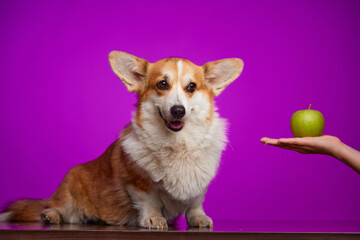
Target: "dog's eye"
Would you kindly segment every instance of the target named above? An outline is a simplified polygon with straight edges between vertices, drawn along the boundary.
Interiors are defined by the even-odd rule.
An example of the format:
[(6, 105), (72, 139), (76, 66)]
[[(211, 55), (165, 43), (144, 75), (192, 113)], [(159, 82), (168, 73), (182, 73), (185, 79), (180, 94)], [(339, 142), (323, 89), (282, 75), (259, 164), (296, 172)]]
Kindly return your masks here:
[(157, 87), (161, 90), (165, 90), (169, 89), (169, 85), (168, 85), (167, 81), (163, 80), (161, 82), (160, 80), (157, 84)]
[(187, 91), (191, 93), (195, 91), (196, 87), (196, 84), (192, 82), (187, 86)]

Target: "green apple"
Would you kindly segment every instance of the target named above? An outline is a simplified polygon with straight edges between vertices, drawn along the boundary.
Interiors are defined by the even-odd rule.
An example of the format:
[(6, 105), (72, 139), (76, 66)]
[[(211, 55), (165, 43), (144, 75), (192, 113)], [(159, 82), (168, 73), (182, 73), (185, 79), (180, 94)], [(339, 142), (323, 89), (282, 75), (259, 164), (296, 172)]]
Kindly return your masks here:
[(323, 115), (318, 111), (310, 109), (311, 105), (312, 104), (310, 104), (308, 109), (295, 112), (292, 116), (290, 125), (292, 133), (295, 137), (312, 137), (321, 136), (323, 133), (325, 124)]

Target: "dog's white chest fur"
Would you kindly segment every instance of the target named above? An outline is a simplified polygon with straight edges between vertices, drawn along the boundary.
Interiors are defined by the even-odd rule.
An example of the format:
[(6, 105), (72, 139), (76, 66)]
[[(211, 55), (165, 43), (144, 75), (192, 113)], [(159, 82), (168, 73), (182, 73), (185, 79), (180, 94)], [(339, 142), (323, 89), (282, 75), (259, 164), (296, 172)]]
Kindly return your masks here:
[[(149, 174), (153, 181), (166, 191), (173, 199), (184, 201), (192, 199), (205, 193), (207, 187), (212, 179), (215, 175), (219, 164), (221, 153), (225, 145), (226, 140), (225, 131), (225, 121), (215, 113), (211, 124), (206, 126), (197, 124), (195, 128), (188, 127), (177, 133), (172, 133), (160, 126), (165, 131), (159, 131), (157, 126), (153, 126), (144, 124), (143, 129), (139, 128), (134, 121), (132, 123), (134, 131), (127, 135), (122, 143), (125, 150), (130, 157), (132, 161), (134, 161)], [(190, 127), (192, 122), (188, 122)]]

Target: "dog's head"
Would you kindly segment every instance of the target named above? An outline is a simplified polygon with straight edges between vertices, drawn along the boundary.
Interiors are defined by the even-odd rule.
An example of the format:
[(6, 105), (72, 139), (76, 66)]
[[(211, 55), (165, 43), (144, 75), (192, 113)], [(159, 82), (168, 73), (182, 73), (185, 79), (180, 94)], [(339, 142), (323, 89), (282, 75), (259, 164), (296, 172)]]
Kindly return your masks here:
[[(109, 56), (110, 65), (115, 74), (120, 78), (130, 92), (137, 92), (139, 99), (138, 107), (146, 102), (148, 110), (157, 114), (162, 119), (165, 126), (172, 132), (179, 132), (186, 124), (191, 119), (194, 114), (203, 116), (204, 120), (211, 121), (214, 109), (213, 102), (213, 97), (218, 95), (232, 82), (239, 76), (243, 68), (243, 63), (241, 59), (236, 58), (232, 58), (206, 63), (202, 66), (196, 65), (189, 60), (178, 58), (169, 58), (160, 60), (155, 63), (150, 63), (146, 60), (137, 57), (127, 53), (116, 51), (112, 51)], [(137, 119), (137, 123), (141, 125), (143, 116), (141, 112), (138, 108)]]

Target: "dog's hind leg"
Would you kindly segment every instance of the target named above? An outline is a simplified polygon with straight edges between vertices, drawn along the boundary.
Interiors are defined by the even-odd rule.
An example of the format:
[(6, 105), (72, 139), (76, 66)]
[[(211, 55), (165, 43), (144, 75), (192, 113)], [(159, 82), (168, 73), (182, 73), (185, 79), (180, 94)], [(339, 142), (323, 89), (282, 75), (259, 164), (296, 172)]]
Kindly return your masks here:
[(80, 224), (86, 222), (86, 216), (84, 202), (87, 197), (86, 194), (87, 189), (83, 189), (85, 188), (82, 183), (82, 176), (81, 166), (75, 166), (66, 175), (58, 188), (49, 200), (48, 204), (45, 207), (40, 216), (42, 221), (47, 224), (54, 224), (67, 223)]

